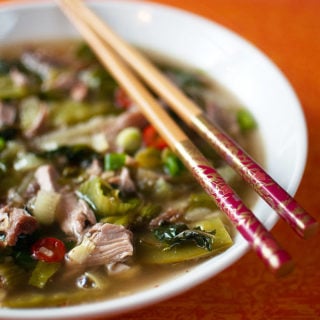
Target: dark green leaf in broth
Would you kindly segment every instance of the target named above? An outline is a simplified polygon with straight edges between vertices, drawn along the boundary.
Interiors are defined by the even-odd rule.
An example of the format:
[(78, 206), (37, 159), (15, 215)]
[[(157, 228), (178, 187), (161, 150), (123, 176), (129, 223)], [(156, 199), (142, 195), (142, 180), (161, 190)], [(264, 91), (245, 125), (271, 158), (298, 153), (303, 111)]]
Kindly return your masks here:
[(153, 230), (155, 237), (160, 241), (167, 243), (171, 248), (174, 246), (183, 244), (187, 242), (194, 242), (197, 246), (205, 249), (211, 252), (214, 238), (214, 232), (210, 233), (202, 231), (198, 229), (189, 229), (187, 225), (183, 224), (175, 224), (167, 225), (165, 224)]

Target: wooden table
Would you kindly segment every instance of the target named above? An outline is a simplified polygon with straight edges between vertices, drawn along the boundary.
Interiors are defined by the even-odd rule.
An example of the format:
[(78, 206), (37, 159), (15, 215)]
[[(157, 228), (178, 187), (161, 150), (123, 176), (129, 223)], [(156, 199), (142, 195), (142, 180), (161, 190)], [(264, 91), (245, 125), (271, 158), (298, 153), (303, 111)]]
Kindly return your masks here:
[[(285, 74), (293, 86), (301, 102), (306, 117), (309, 133), (309, 151), (307, 165), (303, 179), (296, 196), (299, 202), (313, 215), (319, 218), (320, 200), (319, 182), (320, 178), (320, 132), (319, 128), (320, 122), (320, 0), (152, 0), (157, 2), (181, 8), (198, 14), (222, 24), (246, 38), (267, 54)], [(277, 279), (267, 271), (254, 253), (250, 252), (235, 264), (217, 276), (179, 296), (144, 309), (113, 318), (121, 320), (164, 320), (191, 320), (195, 319), (234, 320), (262, 319), (275, 320), (307, 320), (320, 319), (320, 236), (304, 241), (297, 238), (284, 222), (280, 221), (273, 230), (275, 235), (296, 260), (296, 270), (286, 278)]]

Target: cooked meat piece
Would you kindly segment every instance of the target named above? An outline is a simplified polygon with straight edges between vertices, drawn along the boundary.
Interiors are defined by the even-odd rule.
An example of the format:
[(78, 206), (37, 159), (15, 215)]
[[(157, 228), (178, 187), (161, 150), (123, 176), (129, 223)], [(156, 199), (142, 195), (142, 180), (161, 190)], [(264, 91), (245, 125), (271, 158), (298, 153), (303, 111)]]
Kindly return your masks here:
[(0, 101), (0, 128), (4, 126), (10, 126), (15, 122), (16, 116), (16, 108), (12, 105), (8, 103), (5, 103)]
[(45, 52), (29, 50), (24, 52), (21, 57), (21, 60), (24, 66), (29, 70), (38, 74), (39, 75), (44, 78), (48, 77), (49, 73), (51, 72), (52, 68), (60, 67), (64, 65), (65, 63), (63, 60), (58, 60), (57, 56), (55, 59), (52, 55), (49, 55)]
[(111, 145), (113, 144), (116, 136), (120, 131), (127, 127), (135, 127), (142, 128), (146, 126), (147, 122), (147, 121), (141, 112), (136, 107), (132, 106), (127, 112), (123, 113), (114, 120), (111, 125), (109, 125), (104, 128), (104, 132), (106, 133)]
[(135, 127), (142, 128), (147, 125), (147, 120), (139, 110), (137, 107), (132, 106), (129, 110), (129, 112), (126, 112), (122, 114), (116, 119), (115, 126), (116, 127), (118, 132), (127, 127)]
[(173, 223), (179, 220), (183, 214), (183, 211), (181, 210), (176, 209), (172, 208), (169, 208), (169, 209), (162, 213), (158, 216), (150, 221), (150, 227), (152, 228), (160, 226), (162, 223), (167, 222)]
[(59, 223), (61, 228), (66, 234), (75, 238), (76, 240), (81, 241), (83, 234), (88, 227), (94, 225), (96, 221), (95, 215), (88, 205), (83, 199), (79, 199), (74, 193), (70, 192), (68, 193), (62, 193), (60, 202), (59, 207), (57, 211), (57, 219)]
[(92, 138), (96, 135), (105, 135), (109, 146), (108, 151), (115, 151), (118, 149), (115, 145), (115, 139), (118, 133), (127, 126), (134, 126), (142, 128), (146, 125), (146, 120), (140, 112), (134, 108), (130, 108), (131, 112), (126, 112), (117, 117), (113, 116), (102, 116), (94, 117), (89, 121), (68, 127), (63, 127), (57, 130), (48, 133), (34, 139), (33, 144), (40, 149), (52, 149), (53, 146), (76, 144), (87, 144), (89, 140), (92, 144)]
[(216, 115), (218, 112), (218, 108), (217, 104), (213, 103), (215, 102), (209, 102), (211, 103), (207, 103), (205, 109), (206, 114), (209, 120), (210, 119), (211, 121), (215, 121)]
[(23, 196), (24, 199), (30, 199), (36, 196), (37, 192), (38, 192), (40, 187), (38, 183), (34, 180), (29, 183), (28, 184), (22, 196)]
[(209, 113), (208, 117), (215, 123), (218, 123), (221, 128), (225, 130), (226, 129), (228, 129), (228, 132), (234, 137), (240, 137), (240, 128), (238, 123), (234, 112), (228, 112), (230, 111), (226, 108), (215, 108), (211, 110), (210, 111), (210, 107), (208, 107), (207, 112)]
[(119, 190), (125, 195), (131, 194), (136, 192), (136, 187), (132, 179), (131, 180), (130, 172), (128, 168), (124, 167), (123, 169), (122, 167), (120, 174), (112, 177), (109, 180), (108, 178), (108, 182), (114, 185), (116, 185)]
[(57, 191), (58, 188), (56, 183), (58, 178), (58, 174), (54, 167), (51, 165), (43, 165), (38, 168), (35, 173), (35, 177), (40, 187), (40, 189), (47, 191)]
[(10, 77), (14, 84), (19, 87), (22, 87), (27, 85), (29, 81), (27, 76), (23, 73), (19, 71), (20, 70), (13, 68), (15, 69), (10, 70)]
[(26, 203), (31, 199), (34, 199), (40, 187), (36, 180), (34, 179), (33, 174), (31, 172), (28, 174), (20, 180), (20, 185), (16, 187), (13, 187), (8, 190), (6, 199), (3, 201), (7, 204), (9, 204), (13, 206), (21, 208), (21, 207), (25, 207)]
[(77, 78), (77, 74), (73, 72), (61, 72), (61, 73), (57, 75), (57, 76), (54, 80), (50, 82), (50, 89), (57, 90), (69, 91), (75, 86), (78, 81)]
[(87, 173), (91, 176), (98, 176), (103, 172), (103, 168), (101, 163), (100, 163), (98, 159), (93, 159), (92, 163), (91, 164), (86, 170)]
[(71, 90), (71, 98), (77, 101), (83, 101), (86, 97), (88, 93), (89, 89), (87, 85), (84, 83), (80, 81), (77, 81), (73, 86)]
[(68, 192), (59, 188), (57, 184), (58, 174), (54, 167), (50, 165), (43, 165), (36, 170), (35, 175), (36, 180), (39, 185), (41, 190), (59, 192), (61, 195), (59, 206), (57, 212), (57, 219), (62, 230), (68, 235), (80, 241), (86, 228), (96, 223), (96, 219), (93, 212), (85, 201), (79, 198), (72, 192)]
[(97, 223), (86, 232), (80, 245), (74, 248), (68, 253), (66, 258), (68, 263), (71, 265), (77, 264), (91, 266), (104, 265), (123, 261), (127, 257), (133, 255), (132, 233), (123, 226), (106, 223)]
[(33, 233), (36, 229), (38, 225), (36, 219), (27, 212), (26, 210), (8, 206), (6, 206), (0, 209), (0, 232), (1, 236), (0, 247), (10, 246), (14, 246), (18, 239), (19, 235), (24, 234), (29, 234)]

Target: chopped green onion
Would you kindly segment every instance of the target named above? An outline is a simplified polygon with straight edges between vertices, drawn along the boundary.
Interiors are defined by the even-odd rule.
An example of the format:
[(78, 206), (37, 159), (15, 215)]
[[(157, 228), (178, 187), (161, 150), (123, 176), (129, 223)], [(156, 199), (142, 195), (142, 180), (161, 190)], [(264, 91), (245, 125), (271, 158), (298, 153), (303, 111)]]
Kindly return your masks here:
[(170, 176), (176, 176), (180, 174), (183, 169), (183, 165), (180, 159), (169, 149), (165, 149), (162, 154), (162, 160), (164, 164), (165, 170)]
[(41, 261), (38, 261), (36, 266), (31, 275), (31, 276), (29, 280), (29, 284), (38, 288), (44, 288), (50, 278), (58, 271), (61, 266), (61, 263), (49, 263)]
[(161, 158), (161, 151), (157, 149), (152, 147), (148, 147), (137, 152), (136, 156), (135, 154), (135, 159), (139, 165), (139, 166), (144, 168), (153, 169), (161, 167), (162, 163)]
[(117, 146), (121, 148), (124, 152), (131, 153), (131, 154), (135, 152), (140, 148), (142, 141), (142, 137), (141, 132), (139, 128), (133, 127), (128, 127), (120, 131), (116, 138), (116, 142)]
[(244, 109), (240, 109), (237, 113), (237, 120), (240, 128), (242, 132), (246, 132), (252, 130), (256, 128), (256, 122), (252, 115), (249, 111)]
[(124, 166), (126, 159), (126, 155), (123, 153), (109, 153), (105, 155), (104, 164), (105, 170), (116, 170), (121, 168)]

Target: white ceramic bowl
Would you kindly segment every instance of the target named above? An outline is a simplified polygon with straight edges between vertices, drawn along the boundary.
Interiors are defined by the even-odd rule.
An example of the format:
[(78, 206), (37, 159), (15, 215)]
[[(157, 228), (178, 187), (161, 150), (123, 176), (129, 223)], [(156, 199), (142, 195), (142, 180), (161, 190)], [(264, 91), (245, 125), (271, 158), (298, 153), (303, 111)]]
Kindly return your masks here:
[[(243, 39), (215, 23), (189, 13), (168, 7), (145, 2), (111, 0), (109, 1), (92, 3), (92, 7), (124, 38), (137, 45), (180, 60), (205, 72), (228, 89), (251, 111), (258, 122), (266, 152), (266, 169), (290, 194), (294, 194), (299, 184), (305, 165), (307, 149), (306, 126), (304, 116), (295, 94), (283, 75), (268, 58)], [(49, 319), (84, 318), (101, 315), (113, 315), (157, 302), (177, 294), (217, 274), (240, 258), (249, 248), (241, 236), (236, 236), (234, 245), (224, 253), (200, 264), (189, 272), (171, 280), (157, 287), (125, 297), (97, 303), (62, 308), (23, 310), (0, 309), (0, 319)], [(78, 34), (57, 7), (53, 4), (42, 1), (36, 3), (28, 2), (24, 4), (4, 4), (0, 6), (0, 45), (31, 39), (45, 39), (78, 36)], [(277, 222), (277, 216), (261, 199), (252, 209), (269, 230)]]

